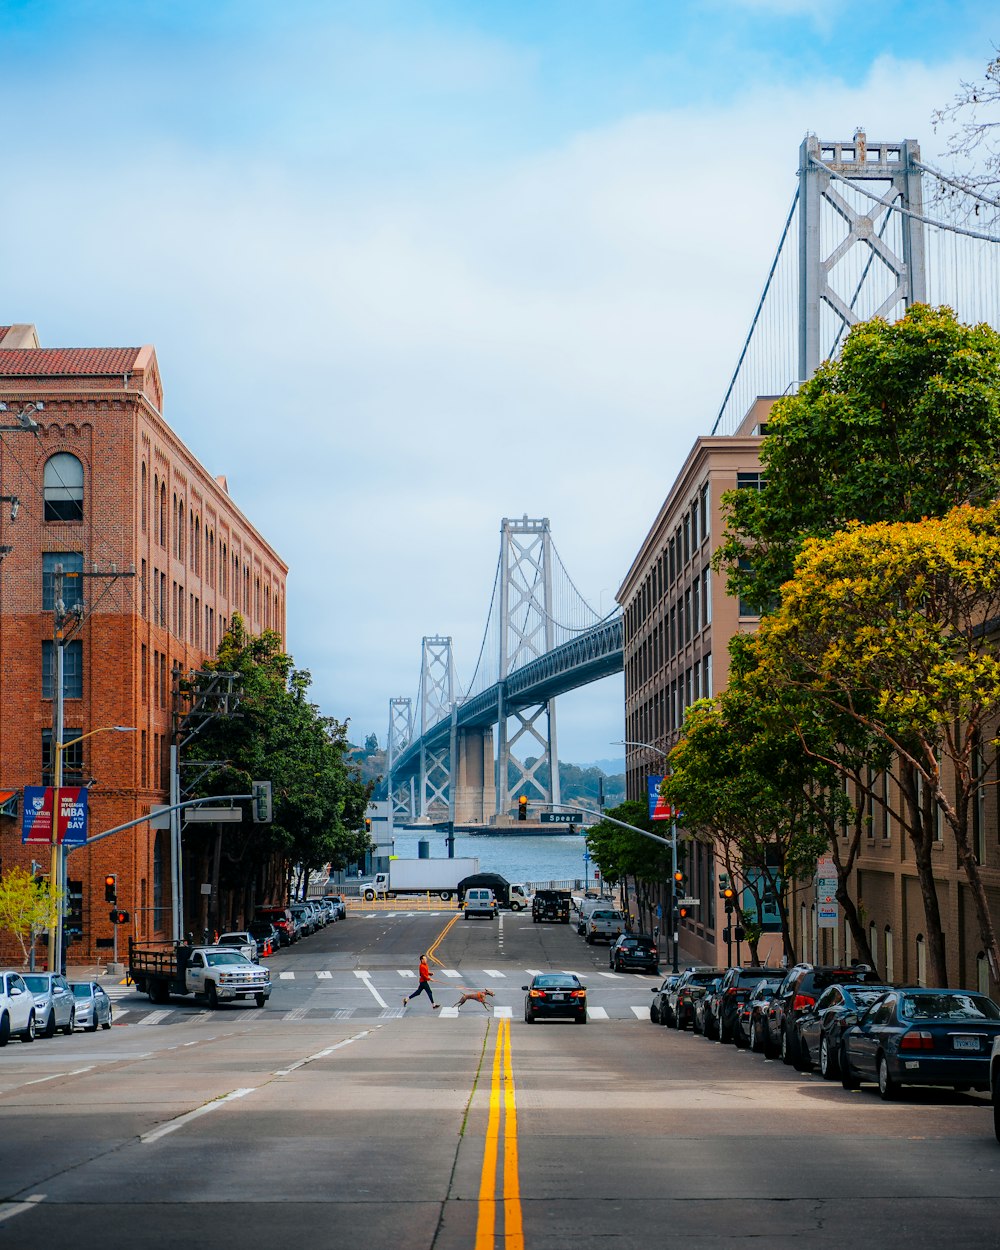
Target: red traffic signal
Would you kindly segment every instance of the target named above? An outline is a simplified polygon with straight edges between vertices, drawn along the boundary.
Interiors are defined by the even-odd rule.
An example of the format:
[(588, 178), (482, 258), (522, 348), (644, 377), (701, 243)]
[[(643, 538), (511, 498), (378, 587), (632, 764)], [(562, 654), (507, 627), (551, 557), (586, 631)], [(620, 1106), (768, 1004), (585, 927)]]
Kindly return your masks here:
[(130, 919), (130, 914), (126, 911), (122, 909), (112, 909), (109, 915), (112, 924), (116, 925), (127, 924)]

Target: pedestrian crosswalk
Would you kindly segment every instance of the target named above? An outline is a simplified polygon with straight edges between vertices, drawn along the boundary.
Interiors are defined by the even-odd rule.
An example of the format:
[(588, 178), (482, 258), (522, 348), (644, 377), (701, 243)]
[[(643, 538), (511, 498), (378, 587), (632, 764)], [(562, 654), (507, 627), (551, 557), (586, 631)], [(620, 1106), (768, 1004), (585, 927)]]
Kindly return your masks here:
[[(406, 1008), (401, 1006), (328, 1008), (301, 1006), (287, 1010), (276, 1010), (272, 999), (268, 1010), (252, 1012), (254, 1021), (319, 1023), (331, 1020), (388, 1020), (400, 1018), (434, 1020), (478, 1019), (488, 1014), (495, 1019), (512, 1019), (521, 1016), (521, 1005), (500, 1004), (491, 1007), (487, 1013), (474, 1003), (461, 1007), (443, 1004), (437, 1012), (430, 1010), (429, 1004)], [(196, 1010), (179, 1000), (175, 1006), (145, 1010), (141, 1006), (114, 1011), (114, 1024), (139, 1027), (230, 1022), (234, 1017), (204, 1010)], [(595, 1005), (588, 1007), (588, 1020), (592, 1023), (610, 1023), (627, 1024), (649, 1019), (648, 1005), (621, 1006), (613, 1012), (603, 1006)]]
[[(462, 979), (473, 982), (484, 976), (493, 980), (518, 979), (523, 975), (532, 976), (539, 975), (543, 970), (533, 968), (519, 969), (507, 972), (495, 968), (469, 969), (464, 970), (437, 968), (434, 972), (434, 978)], [(331, 980), (334, 974), (329, 970), (288, 970), (277, 973), (279, 980), (286, 981)], [(416, 979), (417, 972), (410, 968), (390, 970), (384, 969), (353, 970), (355, 976), (363, 977), (393, 974), (404, 980)], [(595, 975), (615, 981), (639, 981), (658, 982), (660, 978), (639, 973), (627, 974), (598, 971)], [(591, 973), (568, 969), (549, 969), (577, 976), (584, 982)]]

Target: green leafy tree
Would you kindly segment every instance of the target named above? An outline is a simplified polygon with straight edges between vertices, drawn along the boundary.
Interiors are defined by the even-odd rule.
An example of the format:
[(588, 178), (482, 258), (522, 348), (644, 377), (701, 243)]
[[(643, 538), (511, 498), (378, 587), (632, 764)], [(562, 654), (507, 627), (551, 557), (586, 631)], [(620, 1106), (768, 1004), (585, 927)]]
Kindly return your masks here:
[(16, 937), (22, 949), (24, 966), (29, 964), (30, 952), (38, 935), (47, 929), (50, 922), (50, 916), (62, 902), (62, 892), (50, 889), (48, 881), (37, 878), (21, 867), (15, 866), (6, 870), (0, 877), (0, 929), (9, 931)]
[[(828, 539), (807, 542), (792, 580), (783, 587), (781, 608), (763, 620), (757, 641), (762, 674), (772, 682), (807, 690), (881, 740), (918, 780), (910, 802), (939, 811), (952, 832), (994, 978), (1000, 980), (1000, 949), (972, 837), (971, 808), (987, 779), (996, 777), (996, 745), (992, 729), (1000, 712), (1000, 660), (996, 653), (996, 622), (1000, 616), (1000, 502), (986, 508), (958, 507), (944, 517), (899, 524), (854, 525)], [(934, 979), (946, 985), (943, 941), (932, 951)], [(914, 851), (929, 861), (926, 836)], [(933, 881), (933, 864), (926, 864), (926, 875)], [(922, 821), (924, 831), (934, 828), (933, 820)]]
[[(669, 880), (672, 869), (671, 849), (659, 842), (622, 828), (606, 819), (596, 822), (587, 831), (586, 841), (591, 858), (599, 867), (604, 881), (621, 883), (626, 896), (629, 877), (633, 879), (643, 927), (651, 929), (656, 903), (662, 903), (665, 893), (665, 883)], [(662, 822), (650, 822), (647, 802), (627, 801), (607, 812), (607, 816), (663, 837)]]

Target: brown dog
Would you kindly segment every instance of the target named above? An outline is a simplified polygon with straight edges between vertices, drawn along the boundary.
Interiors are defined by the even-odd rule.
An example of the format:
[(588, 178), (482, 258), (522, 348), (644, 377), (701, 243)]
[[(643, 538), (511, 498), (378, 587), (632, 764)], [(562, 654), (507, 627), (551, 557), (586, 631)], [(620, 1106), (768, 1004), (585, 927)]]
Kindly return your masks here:
[(469, 1001), (476, 1001), (481, 1004), (488, 1013), (490, 1008), (486, 1001), (486, 996), (495, 997), (493, 990), (487, 989), (481, 990), (465, 990), (456, 1004), (456, 1008), (460, 1009), (463, 1004)]

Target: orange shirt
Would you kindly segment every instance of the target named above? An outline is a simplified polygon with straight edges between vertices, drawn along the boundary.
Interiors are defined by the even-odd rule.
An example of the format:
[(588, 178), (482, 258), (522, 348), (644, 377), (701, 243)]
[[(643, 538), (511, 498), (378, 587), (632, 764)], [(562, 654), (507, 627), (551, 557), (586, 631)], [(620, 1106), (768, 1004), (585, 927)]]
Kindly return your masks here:
[(431, 980), (431, 975), (429, 966), (425, 960), (421, 960), (419, 966), (419, 979), (421, 983)]

